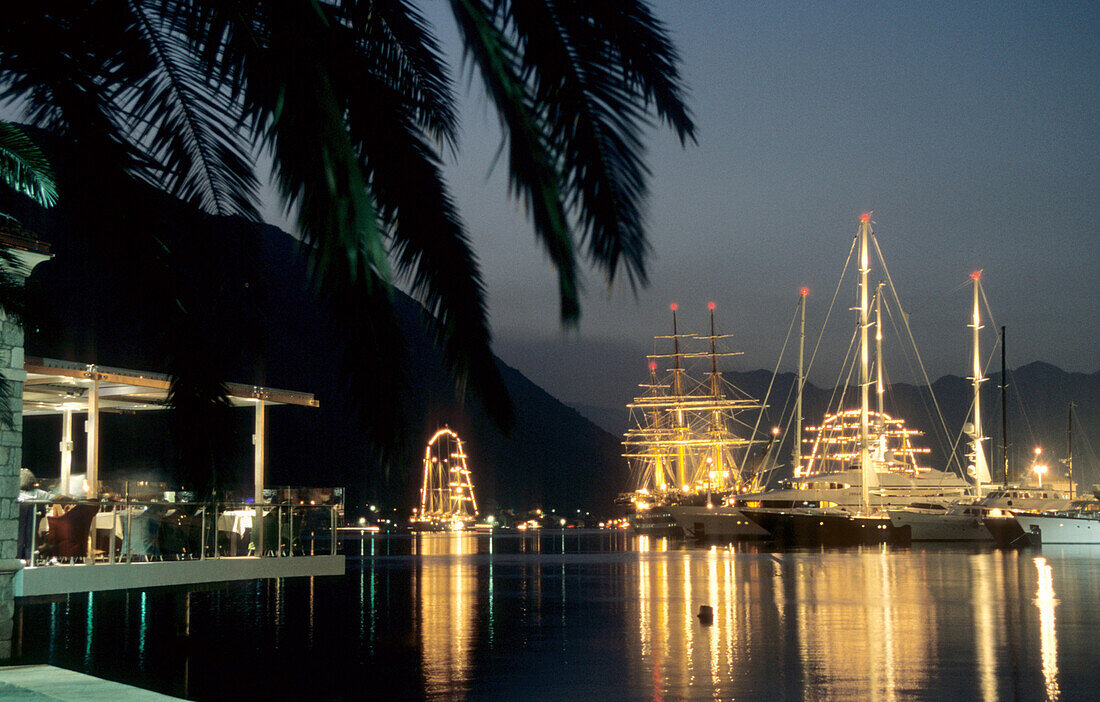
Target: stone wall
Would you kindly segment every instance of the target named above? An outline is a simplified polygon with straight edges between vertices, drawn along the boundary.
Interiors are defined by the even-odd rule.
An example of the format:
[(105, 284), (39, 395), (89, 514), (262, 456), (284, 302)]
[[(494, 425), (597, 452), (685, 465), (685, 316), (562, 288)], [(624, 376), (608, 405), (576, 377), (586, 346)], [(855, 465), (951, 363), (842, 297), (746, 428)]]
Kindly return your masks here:
[(19, 505), (17, 501), (22, 459), (22, 389), (26, 374), (23, 368), (23, 327), (0, 311), (0, 371), (5, 377), (12, 410), (12, 426), (0, 428), (0, 662), (11, 658), (14, 607), (13, 578), (23, 565), (16, 558)]
[[(13, 579), (24, 565), (17, 558), (17, 543), (19, 508), (18, 500), (20, 475), (22, 464), (22, 394), (26, 373), (24, 369), (24, 335), (22, 325), (0, 310), (0, 372), (8, 386), (6, 395), (11, 403), (11, 426), (0, 425), (0, 664), (12, 658), (12, 640), (14, 616), (14, 596)], [(24, 231), (17, 232), (0, 230), (0, 247), (6, 252), (2, 262), (5, 272), (22, 284), (35, 266), (50, 257), (48, 245), (35, 239)]]

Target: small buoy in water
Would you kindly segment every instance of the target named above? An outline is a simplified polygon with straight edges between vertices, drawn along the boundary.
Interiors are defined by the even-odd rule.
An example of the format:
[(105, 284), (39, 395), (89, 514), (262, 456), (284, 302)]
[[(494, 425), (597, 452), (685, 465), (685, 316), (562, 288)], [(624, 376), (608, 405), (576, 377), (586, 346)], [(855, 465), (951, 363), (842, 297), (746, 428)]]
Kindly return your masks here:
[(713, 622), (714, 615), (712, 606), (706, 605), (701, 605), (697, 615), (702, 625), (711, 625)]

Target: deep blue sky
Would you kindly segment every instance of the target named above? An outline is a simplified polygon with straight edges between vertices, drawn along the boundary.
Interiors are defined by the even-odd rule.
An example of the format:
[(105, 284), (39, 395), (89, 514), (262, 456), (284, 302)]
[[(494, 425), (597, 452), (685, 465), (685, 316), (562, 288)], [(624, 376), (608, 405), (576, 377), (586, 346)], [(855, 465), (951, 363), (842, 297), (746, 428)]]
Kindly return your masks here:
[[(588, 270), (580, 329), (563, 331), (559, 324), (555, 278), (520, 207), (507, 199), (504, 167), (492, 167), (501, 136), (477, 81), (457, 76), (464, 105), (461, 150), (446, 171), (484, 269), (497, 354), (563, 400), (607, 407), (621, 406), (645, 375), (645, 357), (655, 334), (669, 333), (669, 302), (680, 303), (682, 329), (704, 331), (707, 301), (717, 302), (719, 330), (736, 335), (730, 345), (746, 353), (730, 364), (740, 370), (774, 367), (801, 285), (811, 288), (808, 329), (818, 330), (862, 211), (874, 209), (878, 236), (931, 376), (967, 374), (968, 273), (980, 267), (997, 324), (1008, 325), (1010, 366), (1041, 359), (1074, 371), (1097, 371), (1100, 214), (1100, 6), (1096, 3), (746, 3), (666, 1), (654, 5), (680, 47), (700, 142), (683, 150), (666, 130), (651, 133), (650, 285), (635, 295), (622, 282), (610, 291), (598, 273)], [(832, 384), (854, 323), (846, 308), (855, 294), (848, 287), (810, 382)], [(444, 3), (424, 4), (456, 66), (459, 44)], [(887, 365), (894, 379), (912, 379), (900, 359)]]

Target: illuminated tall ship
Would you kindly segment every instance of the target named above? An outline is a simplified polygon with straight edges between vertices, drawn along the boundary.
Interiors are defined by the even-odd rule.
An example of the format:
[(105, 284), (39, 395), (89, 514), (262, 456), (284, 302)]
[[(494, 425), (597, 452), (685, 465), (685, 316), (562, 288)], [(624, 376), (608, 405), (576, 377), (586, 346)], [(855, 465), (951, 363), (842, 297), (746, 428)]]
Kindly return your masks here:
[[(854, 374), (859, 398), (856, 406), (842, 394), (820, 425), (809, 430), (813, 437), (805, 442), (801, 439), (801, 394), (805, 382), (800, 359), (792, 477), (773, 490), (731, 495), (724, 505), (705, 510), (686, 508), (674, 510), (673, 515), (686, 534), (698, 537), (743, 538), (767, 534), (782, 541), (802, 545), (825, 545), (884, 541), (896, 534), (883, 510), (916, 502), (958, 500), (974, 492), (976, 487), (956, 473), (932, 469), (921, 461), (928, 452), (913, 441), (921, 433), (906, 427), (904, 421), (885, 413), (882, 343), (883, 283), (872, 292), (869, 283), (871, 247), (882, 261), (869, 216), (863, 214), (853, 248), (858, 247), (858, 321), (851, 347), (855, 352), (845, 364), (838, 387), (846, 390)], [(802, 454), (803, 442), (812, 447), (808, 456)]]
[[(628, 404), (632, 427), (623, 438), (624, 456), (631, 466), (633, 490), (619, 498), (632, 509), (632, 523), (638, 531), (661, 531), (675, 528), (667, 508), (672, 505), (711, 503), (752, 483), (753, 476), (744, 470), (744, 455), (753, 441), (744, 437), (752, 429), (738, 417), (745, 412), (761, 410), (762, 404), (723, 379), (718, 367), (719, 358), (738, 354), (719, 350), (719, 342), (729, 336), (715, 333), (714, 303), (710, 303), (710, 336), (678, 332), (677, 305), (672, 305), (673, 335), (655, 337), (655, 343), (672, 344), (672, 353), (649, 355), (649, 380), (639, 386), (645, 391)], [(671, 364), (662, 376), (661, 364)], [(708, 369), (701, 374), (696, 370), (700, 366)]]
[(423, 480), (420, 495), (420, 505), (410, 522), (410, 529), (422, 531), (463, 530), (472, 526), (478, 515), (478, 510), (463, 443), (457, 434), (446, 426), (433, 435), (426, 446), (423, 464)]

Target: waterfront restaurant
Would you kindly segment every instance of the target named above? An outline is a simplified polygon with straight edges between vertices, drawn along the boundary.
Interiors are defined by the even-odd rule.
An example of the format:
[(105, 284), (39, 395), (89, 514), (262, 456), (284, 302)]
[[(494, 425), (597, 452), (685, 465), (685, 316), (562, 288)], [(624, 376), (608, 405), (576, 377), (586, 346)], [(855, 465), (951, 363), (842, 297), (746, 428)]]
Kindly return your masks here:
[[(171, 378), (165, 374), (27, 357), (23, 365), (26, 373), (22, 402), (23, 415), (61, 414), (59, 488), (48, 500), (25, 499), (21, 506), (20, 530), (26, 566), (16, 574), (13, 585), (16, 598), (70, 593), (262, 578), (344, 574), (344, 557), (335, 553), (336, 507), (331, 504), (312, 508), (289, 500), (272, 500), (272, 490), (265, 495), (266, 408), (273, 405), (320, 406), (313, 394), (231, 383), (225, 384), (231, 406), (249, 408), (254, 412), (253, 454), (254, 476), (251, 498), (236, 504), (223, 502), (185, 503), (174, 494), (100, 494), (100, 413), (106, 411), (166, 411)], [(330, 547), (324, 555), (306, 555), (295, 540), (306, 520), (323, 533), (331, 527)], [(84, 416), (85, 465), (83, 479), (73, 480), (73, 421)], [(40, 524), (52, 528), (40, 537)], [(44, 518), (47, 509), (57, 515)]]

